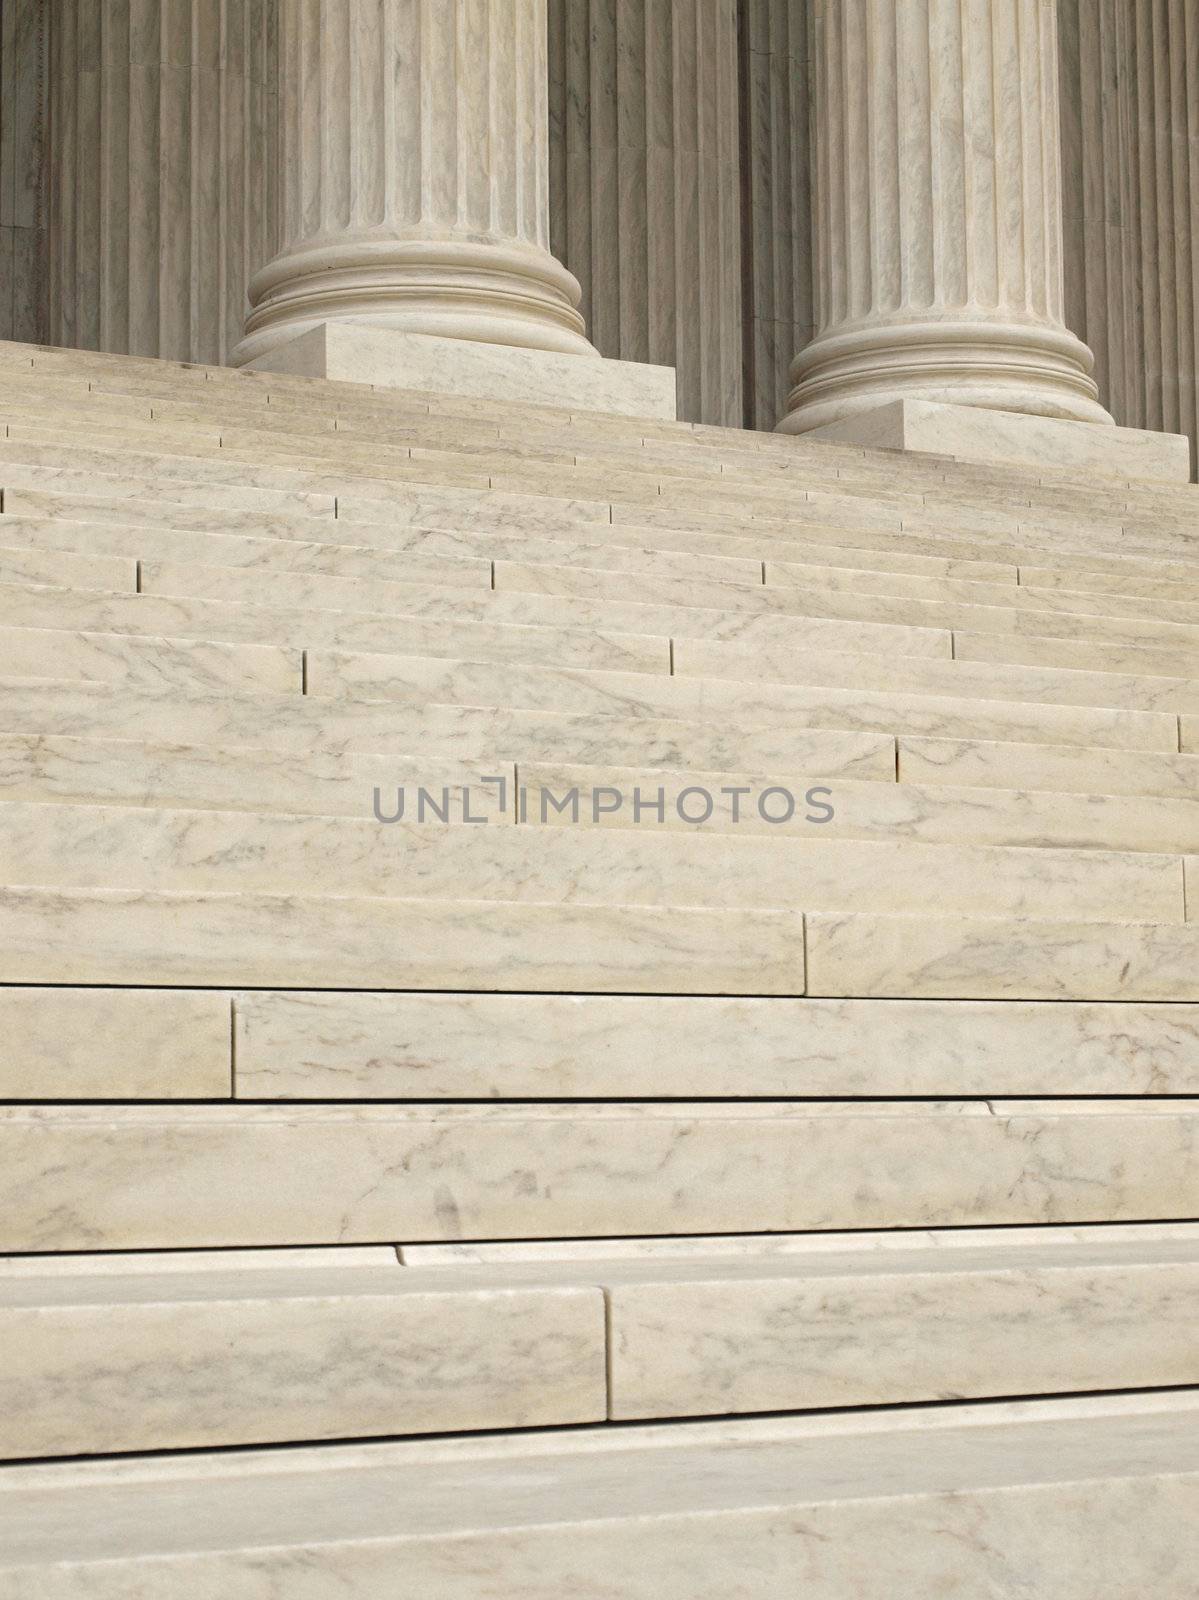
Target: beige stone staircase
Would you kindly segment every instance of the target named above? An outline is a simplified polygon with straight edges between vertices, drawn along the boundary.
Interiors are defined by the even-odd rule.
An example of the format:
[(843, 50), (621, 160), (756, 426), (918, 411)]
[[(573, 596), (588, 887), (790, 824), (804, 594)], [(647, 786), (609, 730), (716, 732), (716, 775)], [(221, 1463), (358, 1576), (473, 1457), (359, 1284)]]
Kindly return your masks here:
[(409, 1595), (425, 1600), (932, 1600), (1191, 1600), (1199, 1549), (1199, 491), (968, 466), (752, 435), (0, 344), (0, 1459), (0, 1600), (318, 1600)]

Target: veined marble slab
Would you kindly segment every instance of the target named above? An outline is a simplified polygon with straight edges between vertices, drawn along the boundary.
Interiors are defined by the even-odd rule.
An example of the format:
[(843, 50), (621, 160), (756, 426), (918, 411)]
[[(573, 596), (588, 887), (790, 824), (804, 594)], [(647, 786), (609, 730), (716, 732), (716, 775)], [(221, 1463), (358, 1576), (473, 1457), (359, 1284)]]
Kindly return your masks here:
[(1083, 672), (1183, 677), (1192, 680), (1199, 677), (1199, 651), (1180, 650), (1172, 646), (1113, 643), (1095, 643), (1070, 639), (1020, 638), (1009, 635), (975, 635), (959, 631), (954, 634), (955, 658), (967, 662), (993, 662), (1007, 665), (1054, 668)]
[[(42, 803), (71, 803), (245, 812), (285, 812), (320, 816), (373, 817), (376, 799), (382, 815), (395, 814), (399, 789), (404, 791), (406, 812), (419, 814), (423, 786), (450, 824), (485, 817), (491, 825), (511, 820), (517, 770), (511, 763), (497, 771), (498, 763), (443, 762), (431, 757), (344, 754), (318, 749), (309, 753), (248, 747), (60, 738), (50, 735), (0, 737), (0, 800)], [(469, 808), (462, 789), (469, 788)]]
[(720, 910), (629, 906), (514, 905), (476, 900), (436, 901), (234, 893), (186, 894), (0, 888), (0, 983), (46, 984), (409, 989), (527, 990), (661, 993), (800, 994), (804, 985), (803, 920), (800, 912)]
[(819, 687), (712, 678), (656, 677), (548, 667), (494, 667), (484, 663), (319, 650), (308, 655), (308, 694), (317, 697), (359, 696), (550, 710), (707, 719), (729, 717), (753, 724), (785, 716), (804, 725), (901, 733), (927, 737), (971, 737), (1174, 751), (1177, 747), (1177, 717), (1173, 714), (1088, 707), (1064, 707), (990, 699)]
[(419, 812), (418, 795), (406, 795), (405, 819), (386, 826), (367, 813), (365, 792), (362, 817), (0, 802), (0, 881), (76, 889), (255, 894), (295, 893), (360, 898), (594, 906), (726, 907), (745, 910), (918, 912), (932, 903), (945, 913), (1180, 924), (1186, 916), (1182, 857), (1141, 852), (1035, 849), (825, 838), (799, 818), (773, 836), (658, 832), (653, 824), (625, 829), (449, 826)]
[(453, 759), (508, 762), (516, 756), (577, 761), (590, 765), (610, 763), (739, 770), (744, 768), (810, 770), (826, 779), (837, 774), (893, 783), (895, 740), (883, 734), (774, 725), (745, 728), (693, 721), (364, 700), (220, 693), (152, 692), (123, 687), (119, 700), (102, 684), (2, 680), (7, 729), (14, 734), (126, 739), (132, 730), (144, 741), (188, 742), (220, 747), (249, 746), (295, 753), (397, 753), (409, 758), (417, 747), (435, 764)]
[(919, 400), (901, 400), (815, 430), (815, 438), (887, 449), (948, 454), (967, 460), (1000, 461), (1033, 467), (1037, 464), (1086, 472), (1184, 483), (1190, 479), (1190, 444), (1185, 436), (1131, 428), (1098, 427), (1093, 424)]
[[(1199, 1102), (1035, 1101), (986, 1102), (521, 1105), (412, 1107), (248, 1105), (9, 1108), (0, 1112), (0, 1248), (9, 1251), (175, 1249), (265, 1245), (614, 1237), (699, 1233), (955, 1227), (984, 1225), (1146, 1221), (1194, 1214), (1199, 1202)], [(862, 1150), (870, 1151), (869, 1182), (862, 1181)]]
[(584, 410), (663, 418), (676, 416), (674, 369), (625, 361), (603, 361), (549, 351), (499, 346), (424, 335), (344, 319), (321, 324), (251, 364), (253, 369), (332, 379), (346, 378), (414, 391), (448, 392), (488, 399), (538, 400)]
[(934, 661), (828, 651), (820, 656), (776, 648), (703, 640), (678, 640), (674, 650), (674, 673), (683, 676), (825, 685), (966, 698), (973, 694), (986, 699), (1065, 705), (1069, 704), (1168, 712), (1199, 711), (1199, 684), (1180, 676), (1134, 675), (962, 660)]
[(1199, 1001), (1199, 924), (1159, 926), (969, 918), (946, 916), (813, 916), (805, 918), (809, 994), (828, 996), (1173, 1001)]
[(62, 553), (55, 550), (25, 549), (8, 546), (4, 542), (8, 532), (4, 519), (0, 516), (0, 581), (6, 585), (29, 584), (90, 587), (132, 593), (136, 590), (137, 564), (133, 557)]
[(0, 1478), (1, 1576), (10, 1600), (128, 1600), (138, 1589), (160, 1600), (339, 1600), (348, 1593), (411, 1592), (436, 1600), (492, 1600), (498, 1579), (523, 1600), (552, 1600), (589, 1593), (596, 1600), (795, 1600), (895, 1600), (895, 1595), (1006, 1595), (1014, 1585), (1055, 1600), (1191, 1600), (1199, 1552), (1199, 1433), (1193, 1396), (1182, 1394), (903, 1411), (882, 1416), (635, 1427), (614, 1432), (564, 1431), (542, 1438), (424, 1442), (11, 1469)]
[[(610, 784), (629, 797), (621, 811), (595, 816), (580, 809), (581, 822), (625, 829), (632, 824), (635, 791), (655, 807), (660, 789), (663, 803), (660, 823), (657, 810), (642, 813), (642, 821), (665, 831), (697, 831), (693, 818), (707, 802), (685, 792), (696, 788), (713, 799), (713, 815), (701, 831), (777, 835), (780, 827), (764, 819), (757, 801), (769, 787), (779, 787), (796, 798), (806, 834), (826, 840), (853, 838), (890, 842), (899, 839), (928, 844), (966, 844), (1179, 853), (1199, 848), (1199, 808), (1189, 799), (1153, 795), (1091, 794), (1002, 787), (1002, 767), (995, 771), (993, 787), (956, 787), (946, 784), (920, 785), (837, 780), (834, 788), (801, 775), (790, 776), (592, 767), (521, 762), (519, 779), (526, 792), (524, 815), (529, 825), (568, 826), (572, 817), (540, 802), (542, 788), (559, 797), (576, 787), (589, 796), (594, 786)], [(0, 740), (0, 782), (4, 745)]]
[(229, 1005), (226, 996), (182, 991), (5, 987), (0, 987), (0, 1098), (5, 1100), (156, 1099), (226, 1098), (232, 1093)]
[(0, 612), (9, 628), (113, 634), (298, 647), (327, 646), (341, 649), (577, 665), (606, 670), (670, 673), (670, 646), (666, 637), (535, 627), (459, 619), (449, 621), (286, 608), (271, 601), (275, 586), (271, 577), (254, 573), (255, 604), (146, 593), (144, 568), (142, 592), (122, 594), (93, 590), (21, 586), (0, 583)]
[(233, 1000), (238, 1095), (250, 1100), (346, 1098), (386, 1100), (595, 1099), (660, 1096), (852, 1098), (873, 1095), (1199, 1095), (1199, 1015), (1189, 1006), (998, 1002), (746, 999), (563, 995), (240, 993)]
[(1199, 762), (1194, 755), (1178, 755), (1162, 752), (1133, 752), (1097, 747), (1082, 749), (1058, 745), (910, 738), (902, 734), (897, 741), (899, 783), (979, 788), (1019, 786), (1027, 790), (1065, 791), (1080, 795), (1093, 794), (1153, 795), (1192, 799), (1199, 793)]
[(177, 686), (201, 691), (231, 688), (280, 694), (301, 694), (302, 678), (300, 651), (271, 645), (241, 644), (148, 636), (130, 637), (118, 633), (0, 626), (0, 658), (5, 673), (14, 678), (93, 679), (148, 688)]
[(198, 1266), (157, 1274), (99, 1269), (0, 1278), (0, 1333), (6, 1356), (0, 1380), (0, 1453), (5, 1459), (589, 1422), (607, 1415), (603, 1291), (583, 1285), (505, 1285), (502, 1272), (456, 1286), (448, 1274), (410, 1273), (393, 1259), (391, 1266)]

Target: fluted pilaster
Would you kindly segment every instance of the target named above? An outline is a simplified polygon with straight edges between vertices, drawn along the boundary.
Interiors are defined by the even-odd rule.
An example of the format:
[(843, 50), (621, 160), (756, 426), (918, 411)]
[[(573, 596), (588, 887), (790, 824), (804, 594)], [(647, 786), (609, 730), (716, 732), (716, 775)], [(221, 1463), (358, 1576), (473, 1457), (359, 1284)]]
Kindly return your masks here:
[(1056, 18), (1055, 0), (836, 0), (815, 0), (814, 72), (818, 333), (795, 362), (788, 431), (805, 431), (898, 399), (926, 399), (1098, 422), (1112, 420), (1097, 402), (1090, 353), (1064, 325)]
[(46, 68), (45, 57), (47, 6), (44, 0), (0, 0), (0, 338), (38, 342), (46, 338), (43, 258), (45, 242), (44, 165), (46, 146)]
[(553, 242), (557, 254), (579, 278), (592, 339), (605, 356), (676, 366), (681, 417), (737, 427), (744, 419), (737, 0), (550, 0), (550, 66), (553, 160)]
[(281, 0), (280, 92), (283, 250), (255, 279), (240, 360), (249, 361), (329, 318), (352, 317), (415, 332), (593, 355), (584, 335), (576, 280), (549, 254), (546, 0)]
[(1067, 252), (1067, 321), (1094, 350), (1101, 396), (1122, 425), (1191, 434), (1193, 457), (1199, 436), (1199, 317), (1199, 14), (1190, 0), (1061, 0), (1063, 139)]
[(52, 105), (50, 251), (50, 337), (64, 346), (221, 363), (242, 333), (249, 276), (275, 249), (273, 74), (275, 0), (58, 0), (52, 19)]

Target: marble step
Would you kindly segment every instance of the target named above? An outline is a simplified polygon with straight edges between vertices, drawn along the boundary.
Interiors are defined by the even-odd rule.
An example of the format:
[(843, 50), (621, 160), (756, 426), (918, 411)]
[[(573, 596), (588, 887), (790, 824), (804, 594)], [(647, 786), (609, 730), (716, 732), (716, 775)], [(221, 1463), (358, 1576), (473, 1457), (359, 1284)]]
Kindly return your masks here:
[[(441, 655), (533, 663), (550, 662), (601, 669), (670, 675), (671, 654), (668, 637), (552, 628), (461, 619), (449, 620), (348, 613), (144, 593), (121, 594), (94, 589), (41, 587), (0, 583), (0, 614), (8, 629), (84, 630), (88, 633), (197, 639), (227, 643), (266, 642), (299, 649), (319, 645), (352, 650), (383, 651), (434, 657)], [(266, 602), (273, 586), (265, 575), (255, 581), (259, 599)]]
[[(341, 1104), (45, 1105), (0, 1108), (0, 1250), (13, 1253), (556, 1239), (618, 1239), (668, 1235), (1144, 1222), (1192, 1218), (1199, 1200), (1199, 1100), (995, 1100), (985, 1101), (720, 1102), (422, 1105)], [(863, 1182), (863, 1151), (870, 1153), (869, 1182)]]
[(1190, 1006), (1049, 1002), (532, 995), (239, 992), (232, 999), (238, 1097), (250, 1100), (453, 1100), (678, 1097), (854, 1098), (866, 1096), (1199, 1095), (1199, 1014)]
[(1180, 750), (1185, 753), (1199, 754), (1199, 717), (1191, 716), (1181, 716), (1180, 721)]
[[(354, 543), (395, 550), (423, 548), (434, 553), (524, 559), (546, 563), (595, 565), (712, 576), (718, 580), (760, 582), (763, 561), (772, 556), (787, 560), (788, 570), (807, 575), (807, 581), (836, 581), (843, 587), (887, 586), (891, 579), (933, 583), (943, 578), (988, 580), (984, 587), (1018, 600), (1017, 567), (1013, 564), (960, 561), (897, 551), (818, 543), (814, 540), (781, 543), (748, 535), (721, 535), (684, 529), (640, 530), (634, 527), (582, 527), (573, 541), (567, 528), (536, 533), (509, 528), (498, 519), (492, 528), (466, 531), (366, 522), (352, 523)], [(345, 536), (345, 530), (331, 529), (327, 516), (292, 517), (289, 522), (265, 512), (259, 518), (261, 532), (306, 539)], [(147, 525), (153, 516), (153, 502), (140, 500), (127, 504), (131, 525)], [(1120, 597), (1100, 595), (1095, 598), (1100, 609)], [(167, 519), (177, 523), (182, 512), (167, 511)]]
[(137, 561), (132, 555), (106, 555), (68, 552), (55, 548), (37, 548), (30, 540), (30, 548), (8, 546), (3, 543), (5, 528), (4, 518), (0, 518), (0, 583), (7, 585), (54, 585), (62, 587), (132, 592), (137, 588)]
[(963, 698), (973, 693), (985, 698), (1146, 710), (1199, 713), (1199, 681), (1181, 676), (1158, 676), (961, 660), (923, 659), (829, 651), (804, 654), (785, 648), (709, 640), (676, 639), (672, 655), (675, 676), (783, 683), (816, 684), (928, 694), (942, 693)]
[[(337, 495), (340, 520), (353, 520), (357, 542), (376, 537), (384, 527), (409, 525), (486, 533), (502, 528), (512, 534), (562, 536), (567, 530), (590, 541), (594, 536), (654, 548), (674, 548), (680, 537), (690, 549), (695, 540), (747, 543), (764, 552), (793, 553), (798, 542), (807, 560), (827, 548), (827, 564), (876, 566), (878, 557), (931, 560), (939, 563), (1000, 563), (1005, 574), (1020, 563), (1044, 558), (1044, 547), (1001, 544), (991, 537), (972, 542), (933, 530), (864, 529), (849, 525), (825, 526), (816, 515), (784, 522), (734, 518), (699, 511), (665, 516), (652, 506), (628, 507), (536, 499), (491, 491), (393, 487), (387, 499), (364, 502), (355, 512), (345, 497), (346, 477), (320, 478), (324, 493), (305, 496), (280, 491), (247, 491), (267, 498), (238, 504), (235, 483), (222, 498), (204, 493), (204, 485), (173, 484), (168, 494), (154, 492), (154, 479), (120, 480), (89, 473), (84, 493), (70, 493), (50, 481), (31, 488), (9, 487), (4, 504), (13, 514), (152, 522), (156, 525), (200, 525), (211, 530), (261, 532), (263, 523), (291, 524), (331, 521), (330, 496)], [(1108, 565), (1135, 574), (1158, 575), (1180, 569), (1164, 564), (1164, 557), (1129, 553)], [(1088, 567), (1103, 560), (1090, 546), (1078, 546), (1078, 562)], [(123, 481), (124, 489), (114, 496), (105, 485)]]
[(532, 710), (735, 721), (749, 725), (786, 717), (796, 724), (917, 736), (1006, 740), (1176, 752), (1179, 744), (1177, 714), (1031, 702), (986, 698), (774, 683), (753, 679), (693, 678), (347, 652), (316, 648), (307, 653), (307, 694), (331, 705), (344, 698), (507, 707)]
[[(954, 629), (981, 634), (997, 633), (1164, 646), (1169, 643), (1192, 653), (1199, 649), (1199, 625), (1124, 616), (1096, 616), (1044, 609), (1022, 610), (1012, 606), (980, 605), (870, 593), (866, 583), (849, 591), (810, 585), (737, 585), (641, 574), (637, 580), (641, 598), (663, 604), (733, 608), (875, 622), (896, 622), (911, 626)], [(497, 590), (525, 590), (537, 593), (619, 598), (628, 578), (599, 568), (575, 568), (496, 560), (493, 583)]]
[[(578, 825), (623, 828), (652, 825), (657, 830), (787, 836), (794, 826), (781, 820), (794, 803), (803, 834), (827, 840), (849, 838), (1006, 846), (1199, 853), (1199, 808), (1192, 798), (1031, 790), (1003, 787), (1001, 769), (996, 769), (994, 787), (956, 787), (949, 784), (886, 784), (839, 779), (833, 784), (814, 784), (804, 776), (572, 766), (518, 762), (518, 801), (521, 819), (532, 826), (566, 826), (575, 822), (574, 808), (558, 809), (572, 790), (579, 790)], [(156, 796), (176, 792), (132, 777), (126, 803), (165, 803)], [(619, 809), (595, 809), (595, 789), (613, 789), (622, 797)], [(27, 781), (27, 794), (10, 798), (42, 798)], [(602, 807), (615, 806), (615, 796), (604, 795)], [(113, 785), (109, 793), (114, 800), (121, 792)]]
[[(965, 697), (974, 692), (986, 698), (1172, 712), (1199, 712), (1199, 681), (1182, 677), (1160, 677), (890, 655), (848, 650), (799, 651), (789, 647), (688, 639), (629, 635), (496, 623), (388, 618), (326, 610), (145, 593), (147, 583), (183, 587), (188, 576), (163, 579), (153, 563), (142, 568), (142, 593), (122, 595), (104, 591), (0, 584), (0, 613), (9, 627), (182, 637), (229, 642), (268, 640), (293, 647), (323, 646), (365, 653), (456, 657), (663, 674), (687, 678), (721, 678)], [(275, 592), (271, 574), (254, 571), (253, 591), (260, 602)], [(851, 623), (842, 642), (855, 643)]]
[(1023, 791), (1052, 791), (1085, 794), (1168, 797), (1193, 802), (1199, 791), (1199, 762), (1194, 755), (1093, 748), (1084, 750), (1063, 745), (1015, 744), (986, 741), (911, 738), (902, 735), (897, 739), (899, 783), (927, 787), (938, 785), (974, 789), (1017, 786)]
[(949, 631), (833, 620), (620, 601), (546, 597), (516, 592), (499, 595), (490, 589), (490, 569), (470, 560), (413, 556), (413, 562), (434, 561), (443, 581), (388, 581), (373, 549), (331, 546), (334, 565), (343, 560), (364, 566), (370, 577), (340, 576), (326, 568), (321, 545), (200, 532), (117, 528), (107, 524), (36, 522), (0, 518), (0, 539), (37, 550), (100, 548), (138, 557), (140, 593), (158, 598), (208, 600), (229, 605), (256, 605), (298, 611), (320, 610), (367, 615), (500, 623), (604, 632), (728, 638), (855, 651), (886, 647), (901, 655), (950, 659), (953, 639)]
[(1199, 677), (1199, 653), (1166, 645), (1152, 645), (1117, 642), (1098, 643), (1086, 640), (995, 634), (975, 634), (956, 629), (953, 634), (954, 658), (966, 663), (982, 662), (1092, 672), (1106, 672), (1144, 676), (1174, 676), (1192, 679)]
[(371, 816), (355, 817), (0, 802), (0, 882), (51, 888), (167, 893), (300, 894), (417, 902), (485, 901), (520, 906), (706, 908), (915, 913), (932, 903), (944, 914), (1152, 924), (1183, 923), (1187, 913), (1182, 856), (1141, 852), (1016, 848), (828, 838), (799, 818), (776, 836), (660, 832), (651, 824), (640, 828), (491, 826), (486, 830), (421, 819), (413, 796), (413, 812), (387, 827)]
[(414, 1246), (402, 1250), (405, 1266), (436, 1281), (438, 1274), (502, 1272), (510, 1283), (595, 1286), (604, 1290), (608, 1325), (608, 1416), (618, 1421), (1140, 1388), (1199, 1382), (1199, 1343), (1193, 1336), (1193, 1305), (1199, 1289), (1199, 1226), (868, 1234), (648, 1242), (629, 1255), (619, 1241), (535, 1249), (535, 1260), (519, 1245)]
[(804, 988), (803, 918), (801, 912), (621, 905), (518, 904), (480, 900), (417, 900), (236, 892), (184, 893), (57, 889), (31, 886), (0, 888), (0, 984), (47, 984), (419, 990), (531, 991), (666, 994), (798, 995)]
[[(1199, 925), (1177, 926), (1038, 921), (950, 916), (813, 915), (805, 919), (808, 995), (826, 997), (849, 996), (907, 998), (1184, 1001), (1199, 1001)], [(1190, 874), (1190, 893), (1199, 893), (1199, 867)]]
[[(10, 735), (0, 737), (0, 800), (355, 817), (395, 813), (401, 788), (407, 813), (418, 812), (422, 786), (454, 825), (473, 817), (512, 821), (515, 803), (529, 826), (564, 826), (576, 821), (570, 791), (579, 790), (577, 825), (778, 835), (797, 831), (779, 820), (794, 802), (802, 831), (825, 838), (904, 839), (925, 843), (1184, 853), (1199, 853), (1199, 816), (1190, 798), (1061, 793), (1049, 790), (894, 784), (883, 760), (872, 782), (836, 776), (834, 788), (809, 776), (537, 763), (449, 762), (411, 756), (340, 755), (322, 748), (304, 755), (255, 747)], [(617, 790), (621, 808), (595, 810), (594, 790)], [(454, 804), (445, 808), (442, 791), (449, 788)], [(470, 788), (469, 805), (462, 805), (462, 787)], [(608, 793), (600, 806), (615, 804)]]
[(215, 746), (217, 756), (231, 748), (251, 747), (304, 757), (308, 754), (382, 754), (414, 759), (413, 751), (439, 770), (449, 761), (508, 763), (518, 759), (675, 768), (812, 772), (814, 782), (841, 776), (891, 783), (895, 776), (895, 740), (890, 735), (801, 726), (798, 719), (755, 726), (605, 713), (548, 712), (341, 697), (331, 701), (296, 695), (240, 695), (230, 690), (203, 694), (125, 687), (118, 698), (104, 684), (0, 679), (8, 735), (129, 740)]
[[(115, 632), (0, 625), (0, 656), (6, 676), (16, 679), (96, 680), (137, 689), (176, 688), (202, 693), (225, 689), (300, 697), (303, 686), (302, 651), (271, 644), (231, 643), (200, 638), (173, 638)], [(8, 614), (0, 597), (0, 618)]]
[[(793, 616), (611, 600), (548, 596), (512, 591), (469, 596), (462, 590), (451, 596), (431, 585), (394, 585), (313, 573), (271, 572), (268, 580), (253, 570), (149, 559), (140, 561), (141, 592), (164, 595), (307, 608), (376, 612), (385, 604), (394, 614), (506, 620), (527, 625), (595, 628), (605, 631), (665, 633), (677, 638), (716, 639), (800, 651), (818, 646), (851, 653), (884, 645), (897, 655), (1132, 675), (1199, 678), (1199, 654), (1164, 647), (991, 634)], [(37, 543), (62, 541), (61, 525), (43, 524), (35, 536)], [(96, 526), (76, 525), (94, 547)], [(141, 540), (129, 540), (129, 547), (147, 548)]]
[(457, 1600), (555, 1600), (585, 1593), (597, 1600), (794, 1600), (895, 1600), (895, 1596), (1011, 1594), (1014, 1550), (1025, 1592), (1065, 1600), (1190, 1600), (1199, 1553), (1199, 1524), (1188, 1512), (1199, 1486), (1199, 1433), (1194, 1396), (1185, 1392), (755, 1421), (635, 1426), (621, 1430), (388, 1443), (10, 1468), (0, 1478), (0, 1578), (8, 1600), (221, 1600), (238, 1599), (343, 1600), (401, 1592)]
[[(0, 1262), (0, 1325), (7, 1357), (0, 1381), (0, 1457), (5, 1460), (617, 1421), (628, 1421), (1196, 1384), (1199, 1372), (1190, 1308), (1199, 1286), (1199, 1229), (1143, 1228), (837, 1236), (814, 1245), (803, 1238), (694, 1240), (685, 1253), (644, 1247), (626, 1256), (619, 1242), (528, 1259), (501, 1246), (406, 1248), (401, 1261), (348, 1261), (263, 1263), (263, 1252), (139, 1258), (133, 1271), (120, 1255)], [(112, 1353), (95, 1361), (100, 1335)]]
[(0, 1032), (6, 1044), (0, 1055), (0, 1101), (119, 1099), (181, 1100), (230, 1098), (233, 1088), (229, 998), (220, 994), (186, 990), (0, 987)]
[(235, 1251), (191, 1268), (185, 1256), (160, 1269), (123, 1270), (120, 1256), (55, 1262), (47, 1269), (0, 1270), (0, 1335), (7, 1355), (0, 1383), (0, 1458), (7, 1459), (600, 1422), (608, 1414), (604, 1294), (600, 1285), (520, 1282), (527, 1272), (406, 1270), (394, 1257), (340, 1266), (333, 1250), (324, 1265), (262, 1264), (261, 1254), (244, 1265)]
[[(344, 754), (330, 748), (301, 753), (242, 746), (175, 744), (119, 738), (105, 740), (0, 734), (0, 800), (46, 803), (62, 802), (146, 808), (287, 813), (325, 817), (373, 818), (376, 805), (387, 816), (397, 809), (397, 790), (404, 789), (406, 809), (419, 816), (422, 786), (450, 824), (463, 824), (467, 816), (496, 824), (513, 821), (515, 764), (451, 762), (399, 753), (394, 755)], [(445, 805), (444, 791), (449, 789), (453, 804)], [(471, 791), (465, 805), (462, 788)]]

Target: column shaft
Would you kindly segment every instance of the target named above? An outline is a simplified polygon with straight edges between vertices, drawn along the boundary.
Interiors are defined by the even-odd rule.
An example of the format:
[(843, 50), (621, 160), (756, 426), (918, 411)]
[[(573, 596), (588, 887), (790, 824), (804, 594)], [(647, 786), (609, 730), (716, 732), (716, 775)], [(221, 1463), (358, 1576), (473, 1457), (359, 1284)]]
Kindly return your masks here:
[(280, 0), (280, 55), (282, 250), (255, 279), (240, 360), (249, 361), (320, 323), (345, 316), (415, 332), (574, 353), (595, 354), (584, 337), (577, 281), (549, 254), (546, 0)]
[(898, 399), (937, 400), (1079, 420), (1111, 422), (1097, 400), (1090, 354), (1063, 322), (1063, 274), (1055, 0), (844, 0), (815, 0), (815, 140), (818, 333), (795, 361), (788, 430), (804, 431)]
[(225, 361), (244, 324), (249, 276), (275, 249), (274, 110), (269, 64), (274, 53), (273, 0), (60, 0), (53, 17), (50, 261), (50, 335), (53, 342), (75, 347), (216, 363)]

